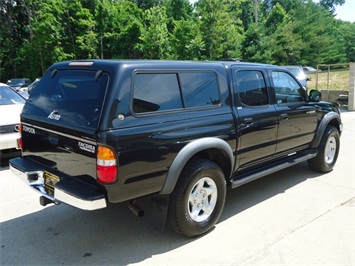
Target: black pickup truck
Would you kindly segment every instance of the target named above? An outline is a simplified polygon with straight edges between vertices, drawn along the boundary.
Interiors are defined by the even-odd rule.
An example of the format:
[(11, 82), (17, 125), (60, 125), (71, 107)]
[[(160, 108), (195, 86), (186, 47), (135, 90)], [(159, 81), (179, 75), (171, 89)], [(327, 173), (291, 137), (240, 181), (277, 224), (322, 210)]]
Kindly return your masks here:
[(163, 229), (166, 222), (177, 232), (189, 237), (201, 235), (213, 227), (219, 218), (224, 207), (227, 186), (233, 188), (306, 160), (312, 169), (319, 172), (328, 172), (333, 169), (338, 156), (342, 123), (337, 104), (320, 101), (320, 92), (312, 90), (308, 96), (306, 90), (289, 71), (281, 67), (271, 65), (233, 62), (211, 62), (108, 60), (79, 60), (56, 63), (50, 67), (30, 95), (21, 115), (21, 140), (22, 156), (10, 160), (10, 168), (30, 186), (39, 192), (41, 204), (64, 203), (86, 210), (94, 210), (106, 207), (108, 203), (126, 202), (137, 215), (146, 217), (150, 223), (159, 229)]

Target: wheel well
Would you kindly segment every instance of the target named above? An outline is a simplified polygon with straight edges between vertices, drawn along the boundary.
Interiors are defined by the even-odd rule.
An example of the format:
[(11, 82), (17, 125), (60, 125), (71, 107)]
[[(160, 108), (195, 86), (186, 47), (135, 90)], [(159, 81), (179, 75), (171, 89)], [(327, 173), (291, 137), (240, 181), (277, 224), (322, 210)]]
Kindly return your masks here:
[(215, 163), (220, 167), (224, 174), (227, 182), (232, 173), (232, 171), (234, 164), (234, 158), (233, 151), (227, 142), (221, 139), (212, 137), (208, 137), (200, 139), (191, 142), (184, 147), (178, 154), (175, 158), (168, 171), (166, 179), (164, 184), (160, 192), (161, 196), (162, 195), (170, 194), (173, 190), (184, 167), (187, 167), (188, 163), (193, 159), (198, 158), (209, 160)]
[(190, 160), (198, 157), (199, 158), (206, 159), (212, 161), (218, 165), (224, 173), (226, 179), (227, 181), (231, 174), (231, 165), (230, 160), (227, 154), (222, 150), (216, 148), (213, 148), (209, 149), (203, 150), (195, 154)]
[(339, 123), (337, 119), (333, 119), (327, 124), (333, 126), (340, 132), (338, 133), (341, 133)]

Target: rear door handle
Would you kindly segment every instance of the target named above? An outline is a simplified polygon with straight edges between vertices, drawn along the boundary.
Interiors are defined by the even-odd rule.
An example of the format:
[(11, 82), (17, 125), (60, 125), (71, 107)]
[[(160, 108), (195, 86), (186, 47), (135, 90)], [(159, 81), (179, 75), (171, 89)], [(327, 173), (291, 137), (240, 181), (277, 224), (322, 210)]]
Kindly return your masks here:
[(244, 122), (247, 124), (252, 124), (253, 122), (253, 118), (244, 118)]
[(281, 120), (288, 120), (288, 114), (281, 114), (280, 117), (281, 115)]

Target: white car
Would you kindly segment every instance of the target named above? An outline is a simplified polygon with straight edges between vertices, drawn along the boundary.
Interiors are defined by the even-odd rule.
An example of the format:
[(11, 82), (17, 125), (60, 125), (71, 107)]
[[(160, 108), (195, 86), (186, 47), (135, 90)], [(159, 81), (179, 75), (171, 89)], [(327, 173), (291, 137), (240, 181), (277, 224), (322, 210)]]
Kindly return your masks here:
[(10, 157), (14, 154), (19, 152), (19, 146), (20, 132), (19, 134), (20, 117), (24, 104), (26, 100), (6, 84), (0, 83), (0, 158), (6, 158)]

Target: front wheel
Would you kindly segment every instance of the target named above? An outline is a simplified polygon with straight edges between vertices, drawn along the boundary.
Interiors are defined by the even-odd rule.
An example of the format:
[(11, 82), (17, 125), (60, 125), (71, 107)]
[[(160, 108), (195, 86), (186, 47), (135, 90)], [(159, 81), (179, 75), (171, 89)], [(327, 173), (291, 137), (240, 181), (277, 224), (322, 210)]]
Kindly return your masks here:
[(208, 160), (197, 159), (186, 165), (182, 172), (174, 190), (170, 197), (169, 205), (168, 220), (169, 224), (175, 231), (188, 237), (193, 237), (198, 236), (210, 230), (216, 223), (220, 216), (224, 206), (226, 194), (226, 184), (223, 172), (218, 165)]
[(337, 160), (338, 155), (339, 151), (340, 143), (339, 131), (333, 126), (327, 126), (325, 130), (318, 148), (318, 152), (317, 156), (307, 161), (311, 169), (318, 172), (324, 173), (332, 171), (333, 168)]

